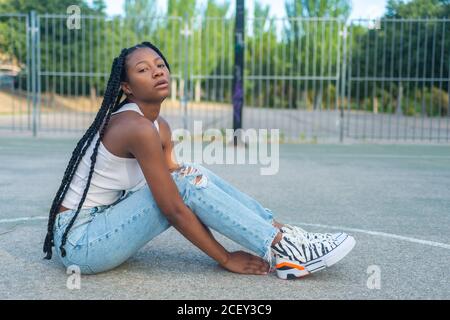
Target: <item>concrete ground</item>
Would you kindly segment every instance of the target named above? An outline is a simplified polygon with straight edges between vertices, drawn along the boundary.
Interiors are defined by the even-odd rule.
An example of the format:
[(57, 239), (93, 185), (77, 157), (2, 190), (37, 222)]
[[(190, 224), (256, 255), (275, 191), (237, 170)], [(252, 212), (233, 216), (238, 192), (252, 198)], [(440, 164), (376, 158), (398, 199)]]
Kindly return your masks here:
[[(450, 147), (434, 145), (370, 145), (356, 144), (334, 145), (280, 145), (280, 169), (277, 175), (265, 176), (259, 174), (260, 165), (206, 165), (215, 172), (271, 209), (279, 221), (296, 224), (310, 231), (329, 232), (341, 230), (356, 237), (357, 245), (347, 257), (334, 266), (302, 279), (291, 281), (279, 280), (274, 273), (267, 276), (250, 276), (234, 274), (223, 269), (172, 228), (151, 241), (125, 263), (112, 271), (91, 276), (81, 276), (81, 289), (67, 289), (68, 275), (56, 255), (51, 261), (43, 260), (42, 247), (50, 204), (59, 185), (65, 168), (77, 140), (1, 136), (0, 144), (0, 299), (356, 299), (450, 299)], [(219, 241), (230, 251), (244, 248), (215, 232)]]
[[(345, 110), (342, 126), (342, 133), (346, 142), (356, 139), (371, 141), (388, 140), (393, 141), (424, 142), (435, 141), (439, 143), (449, 143), (450, 117), (426, 117), (381, 113), (376, 114), (362, 110), (352, 111)], [(339, 142), (341, 127), (340, 123), (341, 119), (339, 110), (308, 110), (276, 109), (264, 107), (260, 108), (245, 106), (243, 110), (243, 129), (258, 129), (275, 128), (279, 129), (280, 138), (290, 142), (319, 142), (334, 143)], [(81, 136), (93, 121), (95, 113), (85, 113), (69, 111), (57, 112), (41, 113), (37, 122), (38, 131), (40, 135), (58, 135), (74, 133)], [(195, 134), (194, 121), (201, 121), (201, 127), (205, 130), (209, 128), (219, 129), (232, 128), (233, 111), (232, 106), (222, 107), (207, 103), (202, 107), (189, 104), (187, 122), (187, 129)], [(16, 132), (22, 131), (31, 133), (33, 117), (29, 114), (12, 114), (6, 115), (0, 115), (0, 129), (12, 129)], [(164, 106), (161, 110), (161, 114), (170, 124), (172, 129), (184, 127), (184, 114), (180, 108), (168, 108)]]

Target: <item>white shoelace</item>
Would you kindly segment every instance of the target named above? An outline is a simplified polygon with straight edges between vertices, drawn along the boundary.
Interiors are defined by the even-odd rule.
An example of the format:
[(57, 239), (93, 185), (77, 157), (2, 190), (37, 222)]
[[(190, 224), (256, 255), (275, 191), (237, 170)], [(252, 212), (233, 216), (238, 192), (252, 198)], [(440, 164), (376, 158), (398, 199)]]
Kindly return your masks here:
[[(327, 238), (323, 237), (320, 241), (318, 237), (311, 240), (307, 232), (297, 232), (292, 234), (286, 233), (285, 235), (286, 239), (293, 243), (300, 251), (303, 245), (306, 248), (311, 249), (311, 252), (307, 252), (303, 252), (307, 261), (320, 257), (324, 255), (323, 249), (326, 248), (326, 252), (331, 251), (335, 245), (332, 238)], [(308, 253), (310, 254), (308, 259)]]
[(305, 230), (297, 226), (287, 225), (285, 225), (285, 228), (289, 230), (294, 234), (305, 234), (306, 238), (310, 241), (314, 241), (312, 242), (318, 241), (320, 242), (324, 240), (332, 241), (333, 239), (333, 234), (329, 233), (314, 233), (308, 232)]

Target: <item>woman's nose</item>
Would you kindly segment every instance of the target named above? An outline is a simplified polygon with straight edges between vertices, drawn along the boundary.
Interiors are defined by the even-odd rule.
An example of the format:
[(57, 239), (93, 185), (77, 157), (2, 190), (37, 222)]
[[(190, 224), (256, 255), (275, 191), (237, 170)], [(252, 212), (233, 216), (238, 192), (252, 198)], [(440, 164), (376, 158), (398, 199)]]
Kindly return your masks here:
[(157, 76), (163, 75), (164, 74), (162, 70), (158, 69), (154, 72), (154, 78)]

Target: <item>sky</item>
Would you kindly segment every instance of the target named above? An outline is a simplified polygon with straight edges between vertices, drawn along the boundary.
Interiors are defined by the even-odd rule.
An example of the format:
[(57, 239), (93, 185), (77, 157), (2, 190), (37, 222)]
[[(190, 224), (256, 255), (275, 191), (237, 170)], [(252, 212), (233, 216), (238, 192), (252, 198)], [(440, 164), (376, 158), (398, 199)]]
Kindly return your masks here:
[[(366, 0), (351, 0), (352, 4), (352, 12), (350, 18), (355, 19), (361, 18), (370, 19), (377, 18), (383, 15), (387, 1), (388, 0), (371, 0), (370, 2)], [(275, 17), (285, 17), (284, 5), (280, 5), (280, 0), (257, 0), (263, 4), (269, 4), (271, 8), (270, 16)], [(124, 0), (105, 0), (107, 7), (107, 15), (119, 15), (122, 13)], [(256, 0), (250, 0), (246, 0), (245, 4), (249, 11), (253, 12), (253, 5)], [(166, 6), (167, 0), (157, 0), (159, 9), (161, 12)], [(203, 4), (208, 0), (201, 0), (200, 2)], [(234, 11), (234, 4), (232, 9)]]

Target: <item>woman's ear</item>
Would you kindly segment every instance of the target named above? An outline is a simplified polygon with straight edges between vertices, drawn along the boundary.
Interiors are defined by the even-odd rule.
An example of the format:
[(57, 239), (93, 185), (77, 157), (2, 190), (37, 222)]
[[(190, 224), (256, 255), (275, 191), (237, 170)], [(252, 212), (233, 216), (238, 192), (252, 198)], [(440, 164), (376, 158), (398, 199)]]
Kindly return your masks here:
[(121, 88), (124, 93), (128, 96), (128, 95), (132, 95), (132, 91), (128, 83), (126, 82), (121, 82)]

